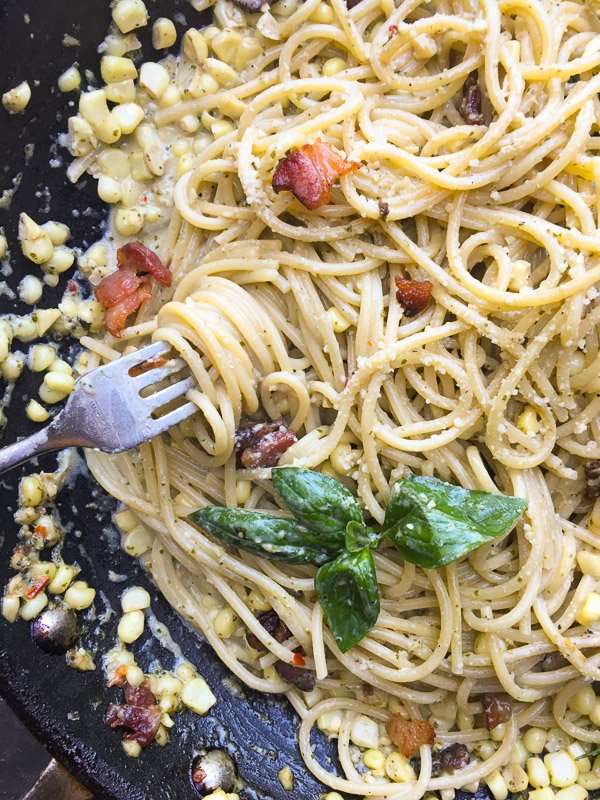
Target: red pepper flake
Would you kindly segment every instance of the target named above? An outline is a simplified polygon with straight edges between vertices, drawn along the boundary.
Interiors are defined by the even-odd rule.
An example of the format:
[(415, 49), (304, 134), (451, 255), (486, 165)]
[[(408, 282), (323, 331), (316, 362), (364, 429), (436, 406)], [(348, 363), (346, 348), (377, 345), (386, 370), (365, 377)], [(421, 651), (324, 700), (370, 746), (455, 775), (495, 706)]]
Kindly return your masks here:
[(298, 652), (294, 654), (293, 659), (293, 663), (297, 666), (298, 666), (302, 667), (306, 665), (306, 662), (304, 658), (301, 653)]
[(47, 535), (47, 530), (45, 526), (41, 525), (37, 525), (34, 529), (33, 533), (41, 536), (45, 538)]
[(427, 305), (430, 298), (433, 285), (430, 281), (420, 281), (406, 280), (396, 275), (395, 280), (397, 291), (396, 296), (398, 301), (404, 309), (406, 317), (413, 317), (424, 309)]
[(45, 587), (50, 581), (49, 576), (45, 576), (40, 579), (26, 592), (26, 596), (28, 599), (32, 599), (36, 597)]
[(369, 340), (368, 339), (367, 344), (370, 348), (371, 347), (373, 346), (372, 342)]
[(107, 683), (107, 687), (111, 687), (117, 685), (123, 685), (127, 672), (127, 666), (123, 664), (118, 666), (112, 679)]
[(78, 288), (76, 283), (71, 279), (69, 279), (67, 285), (67, 287), (66, 294), (70, 296), (78, 293)]
[(318, 140), (313, 144), (307, 144), (291, 152), (279, 162), (272, 179), (272, 187), (276, 194), (289, 189), (306, 208), (313, 210), (329, 203), (331, 187), (339, 177), (362, 166), (359, 162), (349, 161), (326, 141)]
[(388, 27), (388, 32), (390, 35), (390, 37), (395, 36), (398, 32), (398, 26), (394, 24), (393, 24)]

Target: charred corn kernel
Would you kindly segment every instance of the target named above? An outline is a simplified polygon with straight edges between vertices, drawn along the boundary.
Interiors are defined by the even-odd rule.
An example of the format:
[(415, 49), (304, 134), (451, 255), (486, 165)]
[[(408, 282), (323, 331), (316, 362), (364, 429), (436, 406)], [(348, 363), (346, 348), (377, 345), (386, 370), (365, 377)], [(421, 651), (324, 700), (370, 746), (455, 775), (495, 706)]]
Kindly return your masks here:
[(596, 700), (596, 696), (594, 691), (590, 685), (586, 685), (573, 694), (568, 700), (567, 705), (569, 709), (579, 714), (588, 715), (594, 706)]
[(42, 501), (44, 494), (40, 479), (35, 475), (28, 475), (21, 479), (19, 486), (19, 505), (31, 507), (37, 506)]
[(105, 202), (111, 204), (118, 203), (122, 198), (122, 191), (120, 183), (106, 175), (101, 175), (98, 180), (97, 187), (97, 192), (100, 199)]
[(122, 33), (126, 33), (137, 28), (145, 26), (148, 20), (148, 13), (145, 4), (140, 0), (120, 0), (113, 6), (112, 13), (112, 18), (119, 29)]
[(28, 418), (35, 422), (45, 422), (49, 417), (49, 412), (39, 403), (35, 399), (31, 399), (26, 408), (26, 413)]
[(554, 787), (561, 788), (567, 787), (573, 785), (577, 779), (579, 770), (575, 762), (565, 750), (558, 750), (558, 751), (547, 753), (544, 757), (544, 762), (549, 774), (550, 782)]
[(127, 153), (116, 148), (109, 147), (104, 149), (97, 158), (96, 162), (102, 173), (115, 180), (124, 180), (129, 174), (129, 157)]
[(218, 637), (224, 639), (228, 638), (233, 634), (238, 618), (234, 611), (229, 606), (225, 606), (216, 616), (213, 622), (213, 628)]
[(414, 771), (410, 764), (409, 760), (401, 753), (397, 752), (393, 752), (386, 757), (385, 762), (385, 771), (387, 776), (394, 782), (405, 782), (415, 780), (416, 776)]
[[(577, 554), (577, 561), (582, 572), (593, 577), (600, 577), (600, 555), (587, 550), (580, 550)], [(578, 712), (581, 713), (588, 713), (586, 712)]]
[(138, 524), (138, 520), (129, 509), (125, 509), (116, 513), (114, 516), (114, 522), (122, 531), (126, 533), (134, 529)]
[(31, 89), (28, 81), (24, 81), (2, 95), (2, 104), (9, 114), (16, 114), (24, 111), (31, 98)]
[(142, 610), (150, 607), (151, 599), (149, 593), (142, 587), (132, 587), (124, 592), (121, 598), (121, 605), (123, 612), (127, 613), (131, 611)]
[(349, 320), (336, 308), (332, 306), (326, 311), (334, 331), (337, 333), (341, 333), (347, 330), (351, 324)]
[(51, 562), (39, 561), (31, 565), (28, 571), (28, 577), (36, 580), (47, 576), (51, 581), (53, 579), (56, 573), (57, 569), (56, 565)]
[(192, 114), (188, 114), (181, 118), (179, 123), (182, 130), (186, 133), (190, 134), (194, 133), (198, 130), (200, 126), (200, 122), (197, 116)]
[(322, 74), (328, 77), (332, 77), (346, 68), (347, 64), (345, 60), (339, 57), (335, 57), (329, 59), (325, 61), (322, 67)]
[(33, 598), (25, 602), (21, 608), (21, 618), (27, 621), (34, 619), (45, 607), (48, 603), (48, 598), (45, 592), (42, 591)]
[(529, 779), (529, 783), (537, 790), (550, 785), (550, 776), (546, 767), (541, 758), (528, 758), (526, 763), (527, 771), (527, 775)]
[(30, 217), (26, 213), (21, 213), (19, 218), (18, 235), (21, 245), (24, 256), (38, 265), (50, 259), (53, 253), (53, 246), (52, 241), (48, 233)]
[(556, 793), (554, 800), (587, 800), (588, 792), (582, 785), (574, 785), (567, 788), (563, 788)]
[(216, 698), (205, 680), (201, 677), (197, 677), (185, 684), (181, 696), (182, 702), (189, 708), (196, 713), (201, 715), (207, 713), (210, 708), (216, 703)]
[(527, 759), (529, 754), (527, 750), (521, 741), (517, 741), (513, 746), (510, 755), (509, 759), (509, 763), (520, 764), (524, 764)]
[(50, 391), (66, 394), (70, 393), (74, 386), (75, 381), (73, 377), (53, 370), (44, 375), (44, 383)]
[(380, 770), (384, 768), (385, 762), (385, 757), (382, 751), (378, 749), (369, 749), (364, 752), (363, 759), (364, 764), (368, 769), (375, 770)]
[(24, 277), (20, 282), (18, 288), (18, 293), (21, 300), (28, 305), (33, 305), (39, 301), (42, 295), (43, 289), (43, 285), (37, 276), (29, 274)]
[(49, 235), (53, 245), (63, 245), (69, 237), (70, 233), (69, 227), (65, 224), (54, 221), (48, 221), (41, 226), (42, 230)]
[(597, 622), (600, 618), (600, 594), (594, 592), (590, 592), (581, 604), (576, 616), (576, 621), (585, 626), (590, 626)]
[(496, 769), (484, 779), (495, 800), (506, 800), (508, 793), (508, 787), (499, 770)]
[(237, 50), (242, 41), (242, 36), (239, 32), (232, 30), (222, 30), (219, 34), (215, 35), (211, 41), (211, 47), (219, 59), (230, 65), (234, 64)]
[(251, 65), (251, 61), (263, 54), (263, 48), (258, 39), (253, 36), (243, 36), (241, 42), (237, 48), (234, 61), (233, 66), (237, 72), (241, 72), (247, 67)]
[(570, 356), (568, 365), (569, 375), (572, 376), (576, 375), (583, 371), (585, 367), (585, 356), (581, 351), (576, 351)]
[(152, 547), (154, 539), (153, 534), (143, 526), (138, 525), (126, 534), (123, 541), (123, 548), (128, 554), (134, 557), (138, 557), (149, 551)]
[(14, 597), (4, 596), (2, 599), (2, 615), (8, 622), (13, 623), (17, 618), (20, 608), (20, 601), (19, 597)]
[(95, 589), (89, 587), (85, 581), (76, 581), (67, 588), (64, 597), (65, 603), (71, 608), (79, 611), (89, 608), (93, 603), (96, 593)]
[[(112, 102), (120, 104), (126, 104), (135, 101), (136, 97), (136, 91), (134, 82), (131, 78), (117, 83), (109, 84), (103, 88), (107, 99)], [(112, 110), (116, 112), (116, 108)]]
[(143, 223), (143, 215), (137, 210), (123, 208), (118, 210), (115, 216), (115, 228), (122, 236), (132, 236), (136, 234), (142, 229)]
[(6, 255), (7, 251), (8, 245), (6, 237), (2, 234), (0, 234), (0, 260), (4, 259)]
[(191, 28), (185, 33), (183, 40), (183, 52), (185, 57), (194, 63), (199, 66), (203, 64), (208, 55), (208, 48), (206, 40), (202, 34), (197, 29)]
[(169, 19), (165, 17), (161, 17), (155, 21), (152, 30), (152, 44), (155, 49), (163, 49), (171, 47), (175, 44), (177, 37), (176, 29), (174, 23)]
[(555, 796), (554, 793), (550, 787), (543, 787), (545, 788), (536, 789), (528, 792), (528, 800), (554, 800)]
[(192, 151), (196, 154), (200, 154), (212, 143), (213, 139), (211, 135), (207, 133), (203, 133), (195, 137), (192, 144)]
[(530, 727), (523, 735), (523, 743), (525, 747), (530, 753), (537, 754), (541, 754), (544, 750), (547, 738), (547, 731), (538, 727)]
[(528, 786), (528, 776), (524, 769), (518, 764), (514, 763), (508, 765), (503, 768), (501, 774), (510, 792), (515, 792), (524, 791)]
[(173, 106), (180, 102), (182, 98), (179, 90), (175, 84), (170, 84), (165, 91), (161, 96), (158, 101), (160, 106), (164, 108)]
[(600, 776), (593, 772), (580, 772), (577, 783), (580, 786), (589, 791), (600, 789)]
[(364, 715), (359, 715), (356, 719), (351, 730), (350, 737), (353, 743), (361, 747), (372, 749), (378, 749), (379, 743), (379, 737), (378, 726), (376, 722), (370, 718)]
[(101, 75), (105, 83), (118, 83), (125, 80), (135, 79), (138, 73), (134, 63), (130, 58), (110, 55), (105, 55), (101, 60)]
[(166, 69), (160, 64), (153, 62), (146, 62), (141, 65), (138, 84), (142, 88), (154, 99), (160, 98), (163, 95), (170, 83), (170, 78)]
[(322, 24), (328, 24), (334, 21), (334, 16), (333, 11), (331, 8), (326, 2), (320, 2), (313, 11), (310, 17), (311, 21)]
[(183, 155), (189, 152), (190, 148), (190, 143), (184, 139), (177, 139), (173, 144), (171, 149), (173, 154), (178, 157)]
[(79, 87), (81, 83), (81, 75), (77, 67), (73, 65), (61, 74), (58, 79), (58, 87), (61, 92), (65, 93), (73, 91)]
[(187, 154), (182, 156), (178, 159), (176, 173), (177, 180), (178, 179), (192, 168), (194, 162), (194, 158), (191, 154)]
[(13, 353), (9, 353), (5, 360), (0, 365), (0, 371), (5, 379), (8, 381), (16, 381), (21, 374), (24, 362), (21, 356)]
[(527, 406), (518, 417), (516, 421), (517, 426), (524, 434), (537, 434), (540, 429), (540, 422), (535, 408), (531, 406)]
[(129, 684), (134, 688), (136, 688), (141, 685), (145, 678), (144, 674), (140, 667), (135, 664), (127, 668), (126, 679)]
[(251, 490), (251, 481), (247, 480), (238, 480), (236, 483), (236, 490), (235, 494), (236, 498), (236, 502), (240, 505), (242, 505), (246, 503), (250, 496)]
[(251, 609), (257, 611), (267, 611), (272, 608), (271, 604), (266, 600), (264, 596), (258, 592), (252, 589), (248, 596), (248, 604)]
[(209, 58), (205, 60), (210, 73), (220, 85), (226, 88), (230, 88), (239, 83), (239, 76), (232, 67), (220, 60), (220, 59)]
[(87, 155), (97, 144), (97, 139), (92, 127), (83, 117), (77, 116), (73, 116), (68, 119), (68, 127), (69, 137), (68, 148), (70, 153), (76, 157), (81, 157)]
[(117, 632), (119, 640), (126, 643), (131, 643), (137, 640), (142, 635), (144, 628), (145, 618), (142, 610), (129, 612), (124, 614), (119, 622)]
[(46, 589), (52, 594), (61, 594), (66, 591), (74, 576), (74, 570), (72, 566), (62, 563), (58, 567), (58, 568), (54, 577)]
[(122, 740), (122, 746), (126, 754), (130, 757), (137, 758), (141, 754), (142, 750), (142, 746), (135, 740)]
[(211, 126), (211, 132), (215, 139), (218, 139), (227, 134), (233, 132), (233, 125), (227, 120), (216, 120)]

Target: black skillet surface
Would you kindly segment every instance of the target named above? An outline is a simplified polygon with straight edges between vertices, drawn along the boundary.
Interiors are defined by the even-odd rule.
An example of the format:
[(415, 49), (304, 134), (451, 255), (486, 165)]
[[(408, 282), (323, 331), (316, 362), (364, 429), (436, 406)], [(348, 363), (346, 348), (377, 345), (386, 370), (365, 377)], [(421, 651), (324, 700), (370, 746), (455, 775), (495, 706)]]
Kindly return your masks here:
[[(126, 757), (121, 745), (121, 734), (102, 723), (108, 701), (121, 702), (120, 689), (105, 689), (100, 655), (115, 642), (118, 613), (101, 624), (85, 611), (80, 617), (84, 630), (82, 643), (96, 653), (97, 671), (81, 673), (69, 668), (62, 657), (44, 653), (30, 641), (28, 625), (20, 620), (11, 626), (0, 616), (0, 692), (56, 758), (93, 791), (96, 800), (190, 800), (198, 796), (190, 783), (190, 766), (195, 750), (218, 746), (228, 749), (248, 787), (240, 792), (243, 798), (314, 800), (325, 791), (305, 770), (296, 745), (297, 719), (284, 698), (260, 695), (237, 686), (206, 644), (175, 615), (134, 562), (119, 547), (119, 536), (109, 521), (113, 503), (83, 475), (59, 496), (60, 519), (70, 527), (64, 550), (66, 562), (80, 562), (83, 578), (98, 590), (95, 614), (100, 615), (108, 608), (119, 609), (119, 596), (125, 585), (141, 584), (151, 591), (153, 611), (212, 687), (219, 700), (207, 716), (199, 717), (187, 711), (179, 713), (167, 746), (151, 745), (137, 760)], [(91, 179), (83, 179), (74, 187), (66, 180), (64, 167), (70, 155), (54, 143), (77, 101), (77, 91), (65, 96), (56, 90), (56, 78), (75, 61), (99, 75), (97, 46), (104, 36), (109, 22), (109, 0), (0, 0), (0, 94), (26, 78), (32, 86), (32, 99), (25, 113), (10, 117), (0, 108), (0, 197), (20, 172), (23, 177), (9, 209), (0, 207), (0, 225), (7, 231), (14, 274), (5, 278), (14, 290), (23, 274), (42, 272), (20, 255), (15, 231), (19, 212), (28, 211), (36, 221), (55, 219), (68, 223), (73, 234), (68, 244), (84, 248), (98, 238), (105, 216)], [(19, 532), (12, 515), (16, 509), (16, 490), (21, 468), (0, 477), (0, 590), (13, 574), (8, 563)], [(26, 401), (35, 393), (41, 377), (25, 370), (15, 386), (2, 445), (34, 430), (25, 415)], [(179, 26), (207, 24), (184, 0), (147, 3), (152, 20), (163, 14), (175, 19)], [(132, 645), (142, 667), (148, 670), (157, 660), (168, 669), (175, 657), (149, 636)], [(289, 763), (296, 779), (293, 792), (284, 792), (277, 778), (278, 770)], [(64, 282), (56, 289), (45, 288), (40, 307), (54, 307), (64, 291)], [(27, 313), (32, 309), (0, 295), (0, 313)], [(317, 752), (322, 763), (335, 752), (319, 738)], [(141, 34), (147, 59), (153, 58), (148, 28)], [(79, 47), (63, 47), (63, 34), (69, 34), (82, 42)], [(131, 576), (126, 584), (108, 579), (109, 570)], [(46, 456), (37, 468), (55, 469), (55, 456)], [(60, 343), (60, 354), (69, 358), (69, 341)], [(6, 389), (0, 377), (0, 395)]]

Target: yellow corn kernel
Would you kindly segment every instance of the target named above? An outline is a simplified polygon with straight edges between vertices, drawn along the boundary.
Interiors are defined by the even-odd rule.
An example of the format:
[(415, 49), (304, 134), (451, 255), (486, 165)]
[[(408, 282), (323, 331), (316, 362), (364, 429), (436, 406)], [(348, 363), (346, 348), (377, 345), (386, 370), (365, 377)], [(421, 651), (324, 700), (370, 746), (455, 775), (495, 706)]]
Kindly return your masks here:
[(19, 506), (35, 507), (40, 504), (44, 495), (43, 489), (38, 475), (28, 475), (21, 479), (19, 486)]
[(135, 740), (122, 740), (122, 746), (126, 754), (130, 757), (137, 758), (142, 753), (142, 748), (140, 744)]
[(135, 664), (127, 668), (126, 677), (127, 683), (134, 688), (136, 688), (141, 685), (145, 678), (144, 674), (140, 667)]
[(217, 120), (211, 124), (211, 132), (215, 139), (218, 139), (225, 135), (229, 134), (233, 129), (233, 125), (227, 120)]
[(343, 59), (338, 57), (334, 57), (329, 59), (325, 61), (322, 67), (322, 71), (323, 75), (327, 77), (331, 77), (335, 75), (345, 69), (346, 69), (347, 65), (346, 61)]
[(119, 622), (117, 632), (119, 640), (125, 643), (131, 643), (137, 640), (142, 635), (144, 628), (145, 618), (142, 610), (129, 612), (124, 614)]
[(75, 381), (72, 376), (66, 375), (53, 369), (44, 376), (44, 383), (50, 391), (65, 394), (65, 395), (71, 392), (74, 386)]
[(188, 682), (196, 677), (196, 672), (190, 665), (185, 663), (182, 663), (177, 666), (175, 672), (178, 678), (184, 683)]
[(541, 754), (544, 750), (547, 739), (547, 731), (538, 727), (530, 727), (523, 735), (523, 743), (528, 752), (535, 754)]
[(32, 578), (34, 581), (47, 576), (51, 581), (56, 574), (57, 568), (55, 564), (51, 562), (38, 561), (31, 566), (28, 571), (28, 577)]
[(368, 769), (375, 770), (380, 770), (384, 768), (385, 762), (385, 757), (382, 751), (378, 749), (368, 749), (363, 756), (363, 763)]
[(200, 122), (197, 116), (192, 114), (188, 114), (181, 118), (179, 124), (184, 133), (191, 134), (195, 133), (200, 127)]
[(79, 87), (81, 83), (81, 75), (75, 64), (61, 74), (58, 79), (58, 87), (61, 92), (65, 93), (73, 91)]
[(517, 741), (513, 746), (509, 759), (509, 763), (520, 764), (524, 764), (527, 759), (529, 754), (527, 750), (521, 741)]
[(110, 55), (105, 55), (101, 60), (101, 75), (105, 83), (118, 83), (125, 80), (134, 79), (137, 77), (137, 70), (133, 61), (129, 58)]
[(46, 589), (52, 594), (61, 594), (66, 591), (73, 578), (75, 573), (73, 567), (67, 564), (61, 563), (58, 568), (54, 577)]
[(228, 638), (233, 634), (238, 618), (234, 611), (229, 606), (225, 606), (216, 616), (213, 622), (213, 628), (218, 637), (224, 639)]
[(578, 785), (589, 791), (600, 789), (600, 776), (593, 772), (580, 772), (577, 782)]
[(113, 204), (120, 202), (122, 198), (122, 189), (120, 183), (106, 175), (101, 175), (98, 180), (97, 187), (97, 192), (100, 199), (106, 203)]
[(33, 305), (38, 302), (42, 295), (43, 291), (43, 284), (37, 276), (30, 274), (25, 276), (20, 282), (18, 288), (18, 293), (21, 300), (28, 305)]
[(129, 79), (124, 81), (106, 85), (104, 88), (106, 98), (112, 102), (120, 104), (125, 104), (134, 102), (136, 98), (136, 91), (133, 79)]
[(488, 787), (496, 800), (506, 800), (508, 793), (508, 787), (499, 770), (496, 769), (484, 779)]
[(154, 49), (163, 49), (171, 47), (175, 44), (177, 37), (177, 32), (174, 24), (169, 18), (161, 17), (155, 21), (152, 30), (152, 41)]
[(596, 701), (596, 696), (594, 691), (590, 685), (586, 685), (573, 694), (568, 700), (567, 707), (571, 710), (579, 714), (588, 715), (593, 708)]
[(183, 45), (183, 53), (186, 58), (199, 66), (203, 64), (208, 55), (208, 48), (206, 40), (202, 34), (197, 29), (191, 28), (184, 34)]
[(351, 322), (336, 308), (332, 306), (326, 311), (332, 325), (333, 329), (336, 333), (341, 333), (347, 330), (351, 326)]
[(24, 256), (38, 265), (50, 259), (53, 253), (53, 246), (52, 241), (48, 233), (30, 217), (26, 213), (21, 213), (19, 217), (18, 236), (21, 244), (21, 248)]
[(574, 785), (567, 788), (563, 788), (556, 793), (554, 800), (587, 800), (588, 792), (582, 785)]
[(216, 94), (219, 90), (219, 84), (215, 77), (205, 71), (204, 73), (196, 73), (189, 87), (189, 93), (196, 98), (208, 95)]
[(129, 509), (125, 509), (114, 514), (114, 522), (122, 531), (126, 533), (134, 529), (138, 524), (138, 520)]
[(247, 105), (242, 101), (227, 94), (219, 96), (218, 107), (222, 114), (233, 119), (238, 119), (243, 114), (247, 107)]
[(21, 374), (24, 362), (22, 357), (20, 355), (12, 353), (8, 353), (7, 357), (0, 364), (0, 371), (5, 379), (8, 381), (16, 381)]
[(550, 784), (550, 779), (548, 770), (541, 758), (531, 757), (527, 759), (526, 766), (529, 781), (534, 788), (542, 788)]
[(231, 66), (218, 59), (208, 58), (206, 64), (210, 73), (220, 85), (226, 88), (230, 88), (239, 83), (239, 76)]
[(201, 677), (197, 677), (186, 683), (181, 694), (182, 702), (189, 708), (196, 713), (201, 715), (207, 713), (210, 708), (216, 703), (216, 699), (205, 680)]
[(73, 116), (68, 119), (69, 140), (68, 145), (69, 152), (76, 157), (81, 157), (87, 155), (97, 144), (97, 138), (91, 125), (83, 117), (77, 116)]
[(416, 779), (416, 775), (407, 758), (402, 753), (394, 752), (387, 756), (385, 760), (385, 771), (387, 776), (394, 782), (408, 782)]
[(238, 480), (236, 483), (236, 502), (238, 505), (242, 505), (246, 503), (250, 497), (252, 485), (250, 480)]
[(131, 177), (136, 181), (144, 181), (152, 179), (153, 175), (146, 164), (143, 153), (138, 151), (131, 154), (130, 161), (130, 165)]
[(45, 607), (48, 603), (48, 598), (45, 592), (41, 592), (33, 598), (25, 602), (21, 608), (21, 618), (27, 621), (34, 619)]
[(457, 716), (457, 723), (459, 730), (463, 731), (472, 730), (474, 727), (474, 718), (472, 714), (468, 714), (460, 710), (459, 709)]
[(254, 36), (244, 36), (237, 48), (233, 65), (234, 69), (240, 74), (247, 66), (251, 65), (251, 61), (259, 56), (263, 54), (263, 48), (258, 39)]
[(2, 616), (10, 623), (15, 622), (19, 613), (20, 607), (20, 597), (4, 596), (2, 599)]
[(510, 289), (517, 292), (528, 286), (531, 272), (531, 266), (529, 262), (524, 260), (518, 260), (512, 263), (511, 278), (508, 285)]
[(538, 433), (540, 429), (540, 421), (534, 407), (530, 406), (526, 406), (517, 419), (516, 422), (517, 427), (524, 433), (528, 435), (533, 435)]
[[(600, 555), (591, 551), (585, 550), (580, 550), (577, 554), (577, 561), (581, 570), (585, 575), (589, 575), (593, 577), (600, 577)], [(588, 713), (586, 712), (578, 712), (581, 713)]]
[(181, 101), (181, 94), (178, 88), (175, 84), (170, 84), (159, 99), (159, 105), (163, 108), (171, 107), (177, 104)]
[(131, 611), (142, 610), (150, 607), (151, 601), (149, 593), (142, 587), (132, 587), (124, 592), (121, 598), (121, 605), (123, 612), (127, 613)]
[(64, 598), (65, 603), (71, 608), (75, 610), (83, 610), (89, 608), (92, 604), (95, 598), (96, 592), (93, 588), (89, 587), (85, 581), (76, 581), (68, 587), (65, 593)]
[(524, 769), (518, 764), (514, 763), (508, 765), (503, 768), (501, 774), (510, 792), (515, 792), (524, 791), (528, 785), (528, 776)]
[(330, 6), (325, 2), (320, 2), (313, 11), (310, 17), (311, 21), (322, 24), (329, 24), (333, 22), (334, 18), (334, 13)]
[(28, 418), (35, 422), (45, 422), (49, 417), (49, 412), (39, 403), (35, 399), (31, 399), (27, 405), (26, 412)]
[(4, 234), (0, 234), (0, 260), (4, 259), (6, 255), (8, 247), (6, 236)]
[(587, 626), (591, 626), (600, 619), (600, 594), (591, 591), (583, 601), (576, 615), (576, 620), (582, 625)]
[(174, 155), (178, 157), (183, 155), (189, 152), (190, 148), (190, 143), (184, 139), (178, 139), (172, 144), (171, 150)]
[(212, 136), (208, 133), (202, 133), (194, 138), (192, 145), (192, 151), (196, 154), (200, 154), (214, 141)]
[(558, 788), (564, 788), (572, 785), (576, 783), (579, 771), (576, 763), (565, 750), (559, 750), (555, 752), (547, 753), (544, 757), (544, 763), (548, 771), (551, 785)]
[(203, 37), (207, 43), (210, 43), (214, 37), (220, 32), (219, 28), (215, 26), (208, 26), (200, 31)]
[(536, 789), (528, 792), (528, 800), (554, 800), (555, 796), (554, 793), (550, 787), (543, 787), (545, 788)]
[(31, 89), (28, 81), (24, 81), (2, 95), (2, 104), (9, 114), (16, 114), (24, 111), (31, 98)]
[(123, 548), (127, 553), (133, 557), (138, 557), (149, 551), (152, 547), (154, 539), (154, 535), (146, 528), (140, 525), (136, 525), (133, 529), (125, 534), (123, 541)]
[(118, 210), (115, 216), (115, 229), (122, 235), (128, 237), (139, 233), (143, 226), (143, 215), (137, 210), (123, 208)]
[(234, 65), (237, 50), (242, 41), (242, 35), (236, 31), (232, 30), (222, 30), (219, 34), (215, 35), (211, 41), (211, 47), (219, 59), (227, 64)]
[(176, 173), (176, 178), (178, 179), (192, 168), (194, 161), (194, 156), (190, 154), (185, 154), (178, 159)]
[(323, 800), (343, 800), (342, 796), (339, 793), (335, 792), (330, 792), (324, 796)]
[(146, 26), (148, 19), (148, 13), (145, 4), (140, 0), (120, 0), (113, 6), (112, 13), (112, 18), (119, 29), (123, 34), (140, 27)]
[(579, 772), (587, 772), (591, 770), (592, 766), (589, 758), (586, 757), (586, 752), (579, 742), (572, 742), (566, 747), (566, 751), (575, 762)]
[(253, 589), (249, 594), (247, 599), (248, 605), (252, 610), (257, 611), (269, 611), (272, 607), (268, 600), (265, 599), (263, 595)]
[(71, 233), (68, 226), (63, 223), (50, 220), (41, 225), (42, 230), (49, 235), (53, 245), (61, 245), (65, 243)]

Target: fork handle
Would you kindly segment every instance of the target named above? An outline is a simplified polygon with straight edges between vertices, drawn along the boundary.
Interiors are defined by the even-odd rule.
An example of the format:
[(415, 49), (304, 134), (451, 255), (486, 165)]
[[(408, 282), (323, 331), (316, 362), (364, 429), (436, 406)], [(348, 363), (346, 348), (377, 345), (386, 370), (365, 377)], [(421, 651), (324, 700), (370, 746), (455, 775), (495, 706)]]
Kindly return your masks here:
[(69, 444), (66, 442), (60, 442), (49, 426), (48, 427), (12, 444), (0, 449), (0, 474), (11, 468), (42, 453), (59, 449)]

